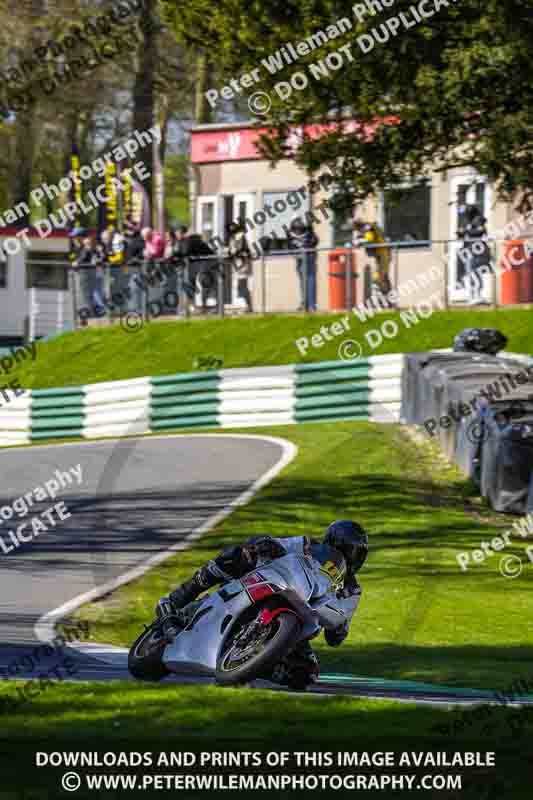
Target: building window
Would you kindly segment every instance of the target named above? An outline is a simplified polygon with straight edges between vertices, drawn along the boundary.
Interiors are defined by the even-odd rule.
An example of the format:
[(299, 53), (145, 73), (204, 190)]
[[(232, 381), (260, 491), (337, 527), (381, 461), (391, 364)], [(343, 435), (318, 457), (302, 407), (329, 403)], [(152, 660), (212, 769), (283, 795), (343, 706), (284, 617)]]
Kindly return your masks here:
[(333, 211), (332, 228), (332, 247), (336, 249), (341, 248), (350, 248), (353, 243), (353, 223), (354, 215), (351, 200), (336, 187), (332, 187), (332, 195), (329, 201), (329, 207)]
[(26, 267), (26, 280), (27, 288), (47, 289), (67, 291), (68, 287), (68, 268), (69, 264), (64, 255), (60, 253), (40, 252), (33, 252), (31, 260), (28, 260)]
[[(269, 237), (271, 244), (266, 242), (263, 248), (272, 251), (282, 251), (288, 249), (288, 231), (294, 218), (299, 216), (305, 224), (305, 214), (308, 209), (307, 201), (303, 200), (301, 194), (296, 190), (288, 190), (283, 192), (267, 192), (263, 194), (263, 208), (258, 210), (255, 216), (262, 212), (266, 218), (261, 231), (261, 237)], [(268, 211), (263, 210), (268, 206)]]
[(215, 205), (214, 201), (202, 201), (200, 207), (200, 233), (202, 237), (208, 240), (212, 238), (215, 234)]
[(431, 187), (428, 182), (420, 185), (390, 190), (383, 193), (383, 216), (385, 237), (390, 241), (411, 242), (413, 247), (430, 247), (427, 243), (430, 239), (431, 201)]
[(333, 220), (333, 248), (351, 248), (353, 241), (353, 218), (352, 213), (341, 213), (335, 210)]

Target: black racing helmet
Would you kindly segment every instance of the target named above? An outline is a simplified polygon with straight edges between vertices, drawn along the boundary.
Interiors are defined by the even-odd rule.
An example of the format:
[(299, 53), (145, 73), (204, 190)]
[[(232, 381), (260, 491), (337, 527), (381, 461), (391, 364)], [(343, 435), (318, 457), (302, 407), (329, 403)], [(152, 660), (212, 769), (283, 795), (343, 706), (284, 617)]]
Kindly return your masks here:
[(366, 533), (362, 527), (356, 523), (350, 520), (338, 520), (330, 524), (327, 529), (324, 540), (324, 544), (328, 545), (342, 552), (347, 562), (348, 572), (354, 573), (358, 572), (366, 560), (368, 553), (368, 538)]

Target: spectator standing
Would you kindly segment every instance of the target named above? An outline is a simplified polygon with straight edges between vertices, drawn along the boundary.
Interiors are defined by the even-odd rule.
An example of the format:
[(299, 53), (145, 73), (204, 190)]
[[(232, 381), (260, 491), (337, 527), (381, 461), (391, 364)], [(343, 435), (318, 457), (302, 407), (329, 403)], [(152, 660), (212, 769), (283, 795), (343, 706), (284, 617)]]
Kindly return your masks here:
[[(94, 242), (89, 235), (80, 240), (73, 266), (79, 276), (80, 299), (79, 306), (85, 306), (90, 307), (93, 300), (91, 291), (94, 283), (94, 272), (96, 257)], [(82, 317), (82, 325), (87, 325), (87, 317)]]
[[(458, 231), (458, 237), (463, 238), (464, 244), (461, 254), (465, 265), (466, 279), (465, 283), (468, 288), (468, 304), (475, 305), (483, 302), (481, 292), (483, 284), (482, 267), (490, 266), (491, 258), (489, 246), (486, 240), (487, 232), (487, 220), (476, 205), (467, 205), (464, 213), (465, 227)], [(472, 249), (475, 242), (480, 242), (481, 246)]]
[(126, 288), (127, 279), (123, 271), (122, 266), (125, 256), (125, 236), (111, 225), (101, 233), (101, 239), (105, 247), (108, 273), (109, 288), (110, 294), (121, 294)]
[(190, 282), (194, 288), (199, 284), (201, 295), (201, 310), (207, 313), (209, 310), (208, 302), (209, 296), (217, 295), (217, 261), (215, 252), (212, 249), (202, 238), (199, 234), (190, 234), (185, 236), (185, 240), (182, 246), (183, 250), (189, 259)]
[(178, 228), (172, 227), (165, 233), (165, 248), (163, 256), (166, 263), (165, 274), (165, 291), (170, 292), (175, 294), (178, 300), (176, 310), (176, 316), (183, 316), (183, 263), (179, 253)]
[(124, 223), (124, 230), (125, 236), (127, 240), (131, 239), (134, 234), (139, 231), (140, 225), (134, 220), (132, 215), (130, 213), (126, 219)]
[(296, 267), (299, 280), (301, 302), (298, 310), (316, 311), (316, 250), (319, 240), (311, 225), (305, 225), (300, 217), (295, 217), (291, 223), (290, 230), (289, 248), (301, 251), (296, 257)]
[(145, 242), (144, 256), (145, 260), (151, 261), (163, 258), (165, 247), (165, 240), (159, 231), (154, 231), (152, 228), (146, 227), (140, 232)]
[(175, 231), (172, 228), (165, 232), (164, 243), (164, 252), (163, 257), (165, 260), (169, 260), (173, 257), (176, 239)]
[(73, 265), (76, 261), (83, 246), (83, 240), (87, 233), (86, 229), (80, 227), (76, 227), (70, 231), (68, 235), (70, 240), (69, 245), (69, 259)]
[(134, 224), (128, 226), (126, 234), (125, 251), (125, 258), (126, 262), (142, 260), (145, 246), (145, 241), (141, 233), (140, 226)]
[(153, 234), (153, 229), (149, 227), (144, 227), (141, 231), (141, 236), (144, 242), (143, 255), (143, 259), (148, 260), (152, 259), (152, 249), (151, 245)]
[(178, 315), (185, 315), (185, 304), (189, 302), (189, 312), (193, 313), (195, 306), (194, 307), (196, 280), (196, 267), (188, 262), (191, 255), (191, 243), (189, 240), (189, 228), (185, 225), (179, 225), (174, 230), (173, 260), (174, 260), (176, 275), (176, 289), (179, 299), (179, 304)]
[(143, 307), (142, 289), (136, 279), (137, 274), (141, 271), (146, 243), (141, 232), (140, 225), (136, 223), (130, 218), (126, 224), (126, 232), (125, 255), (128, 290), (128, 311), (142, 313)]
[(154, 231), (152, 237), (150, 244), (153, 259), (163, 259), (166, 245), (165, 236), (158, 231)]
[(252, 271), (253, 267), (252, 256), (245, 233), (245, 225), (240, 221), (228, 225), (229, 231), (229, 236), (227, 248), (227, 252), (232, 272), (232, 276), (236, 276), (236, 297), (244, 301), (248, 314), (253, 311), (251, 292), (251, 283), (253, 279)]
[(384, 243), (382, 247), (376, 246), (366, 247), (367, 256), (374, 260), (375, 268), (371, 270), (373, 285), (382, 293), (386, 295), (391, 291), (391, 286), (389, 274), (391, 259), (390, 247), (385, 245), (386, 241), (385, 236), (383, 231), (377, 223), (369, 223), (359, 219), (354, 219), (354, 246), (377, 245)]
[(112, 229), (106, 229), (101, 233), (94, 249), (94, 259), (93, 282), (92, 297), (94, 308), (104, 308), (105, 270), (109, 266), (112, 253)]
[(189, 228), (185, 225), (180, 225), (175, 232), (175, 240), (176, 244), (175, 251), (176, 255), (184, 257), (189, 255), (189, 248), (187, 240)]

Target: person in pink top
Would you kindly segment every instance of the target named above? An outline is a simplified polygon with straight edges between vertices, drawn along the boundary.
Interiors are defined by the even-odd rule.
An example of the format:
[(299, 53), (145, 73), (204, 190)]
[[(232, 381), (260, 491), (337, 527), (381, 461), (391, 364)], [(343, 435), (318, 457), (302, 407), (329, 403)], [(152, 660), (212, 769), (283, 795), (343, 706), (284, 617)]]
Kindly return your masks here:
[(144, 257), (146, 260), (150, 260), (162, 258), (164, 256), (165, 246), (165, 240), (161, 233), (152, 229), (152, 228), (147, 227), (142, 229), (141, 234), (145, 242)]

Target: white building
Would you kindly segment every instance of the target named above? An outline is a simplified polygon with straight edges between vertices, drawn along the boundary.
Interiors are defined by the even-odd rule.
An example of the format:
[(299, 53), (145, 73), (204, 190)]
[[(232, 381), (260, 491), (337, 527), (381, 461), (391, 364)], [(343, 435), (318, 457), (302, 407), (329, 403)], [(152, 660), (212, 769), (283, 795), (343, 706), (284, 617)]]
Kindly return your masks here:
[[(0, 345), (15, 344), (27, 337), (34, 339), (55, 334), (73, 328), (73, 317), (72, 296), (69, 290), (68, 261), (69, 240), (65, 232), (54, 232), (44, 239), (38, 236), (37, 232), (29, 231), (28, 238), (31, 242), (31, 248), (24, 244), (23, 239), (16, 239), (17, 228), (0, 228)], [(14, 243), (20, 241), (19, 253)]]
[[(515, 272), (480, 274), (477, 288), (467, 280), (464, 258), (459, 257), (464, 245), (456, 233), (462, 227), (465, 205), (476, 205), (486, 219), (494, 266), (500, 265), (506, 246), (504, 239), (532, 239), (533, 228), (509, 236), (504, 227), (518, 216), (511, 203), (499, 202), (488, 179), (469, 168), (452, 168), (444, 172), (436, 170), (424, 183), (403, 186), (403, 195), (398, 202), (390, 193), (378, 193), (357, 210), (357, 217), (380, 224), (388, 241), (402, 243), (393, 249), (390, 276), (393, 287), (413, 287), (399, 301), (400, 306), (408, 307), (432, 296), (446, 306), (461, 306), (471, 300), (470, 291), (475, 288), (481, 301), (503, 305), (533, 301), (533, 267), (530, 261)], [(308, 174), (289, 157), (272, 167), (259, 151), (257, 141), (262, 131), (249, 122), (199, 125), (192, 130), (191, 141), (192, 180), (191, 193), (194, 229), (208, 239), (224, 236), (225, 226), (236, 218), (250, 221), (246, 228), (248, 240), (252, 243), (275, 232), (283, 245), (285, 227), (295, 215), (315, 211), (315, 228), (321, 249), (317, 259), (317, 304), (320, 311), (333, 308), (330, 288), (346, 258), (333, 263), (328, 249), (342, 251), (352, 241), (352, 219), (329, 210), (328, 214), (316, 211), (336, 190), (334, 182), (328, 191), (318, 191), (295, 203), (298, 192), (317, 176)], [(299, 305), (299, 289), (294, 256), (272, 249), (266, 258), (254, 262), (253, 299), (255, 310), (294, 311)], [(364, 299), (364, 268), (373, 260), (360, 248), (354, 255), (357, 277), (355, 288), (357, 303)], [(296, 129), (287, 144), (297, 147), (301, 141), (302, 129)], [(318, 136), (325, 126), (315, 125), (306, 129), (307, 136)], [(438, 277), (416, 283), (418, 277), (424, 277), (431, 268)]]

